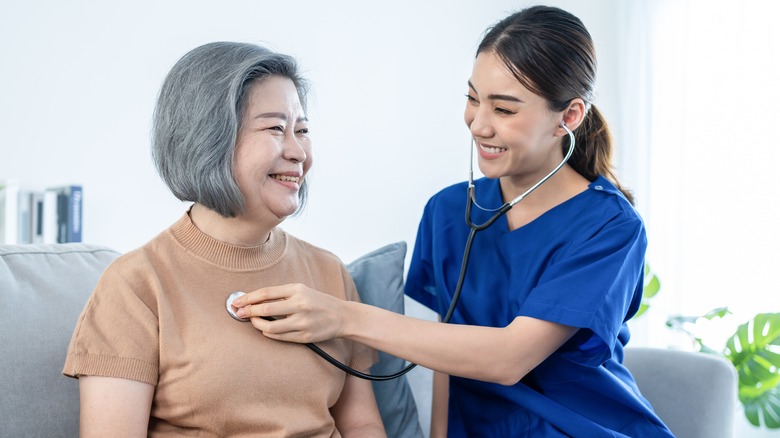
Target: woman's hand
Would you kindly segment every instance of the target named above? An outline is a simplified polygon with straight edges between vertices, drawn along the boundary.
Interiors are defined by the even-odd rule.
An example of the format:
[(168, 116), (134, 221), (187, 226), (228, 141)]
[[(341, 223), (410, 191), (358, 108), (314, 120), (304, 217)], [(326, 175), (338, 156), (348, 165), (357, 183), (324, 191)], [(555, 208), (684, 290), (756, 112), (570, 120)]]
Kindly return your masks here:
[(324, 293), (312, 289), (302, 284), (288, 284), (258, 289), (236, 299), (232, 305), (237, 308), (237, 316), (244, 318), (251, 318), (252, 325), (263, 333), (268, 338), (290, 342), (305, 343), (319, 342), (343, 336), (346, 307), (346, 302)]

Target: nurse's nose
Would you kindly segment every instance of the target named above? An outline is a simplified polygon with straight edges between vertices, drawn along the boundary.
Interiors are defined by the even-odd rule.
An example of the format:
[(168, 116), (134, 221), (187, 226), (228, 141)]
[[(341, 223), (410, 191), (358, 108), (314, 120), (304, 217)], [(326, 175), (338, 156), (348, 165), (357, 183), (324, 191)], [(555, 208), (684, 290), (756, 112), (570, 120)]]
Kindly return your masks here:
[(490, 123), (490, 116), (485, 114), (485, 110), (481, 107), (474, 111), (473, 117), (468, 124), (470, 131), (475, 138), (490, 138), (493, 136), (494, 132)]

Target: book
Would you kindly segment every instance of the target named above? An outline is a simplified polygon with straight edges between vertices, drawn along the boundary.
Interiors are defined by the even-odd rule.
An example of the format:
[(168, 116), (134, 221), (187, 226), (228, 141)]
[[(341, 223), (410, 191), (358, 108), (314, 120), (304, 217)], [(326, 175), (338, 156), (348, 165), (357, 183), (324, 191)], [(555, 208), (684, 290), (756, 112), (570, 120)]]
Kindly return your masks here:
[(57, 243), (58, 232), (57, 201), (57, 192), (53, 190), (47, 190), (43, 192), (43, 206), (42, 243)]
[(33, 222), (32, 217), (32, 191), (20, 188), (18, 195), (18, 201), (17, 206), (18, 210), (17, 223), (17, 243), (22, 244), (32, 243), (32, 226)]
[(31, 243), (43, 243), (44, 213), (44, 192), (40, 191), (32, 191), (30, 196), (31, 212), (31, 222), (30, 227)]
[(55, 187), (48, 189), (56, 193), (57, 199), (57, 243), (82, 242), (83, 208), (83, 189), (81, 185), (69, 185), (66, 186)]
[(19, 186), (17, 181), (10, 180), (0, 184), (0, 243), (7, 244), (14, 244), (18, 243), (18, 218), (19, 210), (18, 206), (19, 200)]

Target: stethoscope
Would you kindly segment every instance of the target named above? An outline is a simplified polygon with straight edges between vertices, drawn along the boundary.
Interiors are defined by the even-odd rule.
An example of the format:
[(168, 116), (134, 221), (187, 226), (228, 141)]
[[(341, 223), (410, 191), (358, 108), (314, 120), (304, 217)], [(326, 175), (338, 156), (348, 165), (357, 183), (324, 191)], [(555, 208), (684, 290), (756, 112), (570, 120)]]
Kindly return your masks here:
[[(469, 180), (467, 190), (467, 199), (465, 219), (470, 231), (465, 247), (457, 284), (448, 310), (441, 322), (446, 324), (451, 318), (462, 290), (473, 241), (477, 232), (486, 229), (518, 203), (550, 178), (564, 166), (573, 153), (575, 146), (575, 137), (573, 133), (562, 121), (559, 125), (567, 132), (570, 142), (567, 153), (556, 167), (523, 193), (496, 209), (487, 209), (480, 206), (476, 201), (473, 177), (473, 166), (475, 142), (472, 136), (472, 145), (470, 149), (469, 172)], [(349, 374), (366, 380), (377, 381), (384, 381), (394, 379), (404, 375), (417, 365), (412, 362), (396, 373), (388, 375), (371, 375), (354, 369), (340, 362), (313, 343), (303, 344), (333, 365)], [(231, 293), (226, 299), (226, 308), (231, 317), (240, 322), (249, 322), (250, 318), (242, 318), (237, 315), (235, 309), (232, 305), (233, 301), (246, 293), (239, 291)], [(496, 212), (491, 217), (481, 224), (475, 224), (471, 218), (472, 204), (483, 210)], [(262, 317), (272, 322), (273, 317)]]

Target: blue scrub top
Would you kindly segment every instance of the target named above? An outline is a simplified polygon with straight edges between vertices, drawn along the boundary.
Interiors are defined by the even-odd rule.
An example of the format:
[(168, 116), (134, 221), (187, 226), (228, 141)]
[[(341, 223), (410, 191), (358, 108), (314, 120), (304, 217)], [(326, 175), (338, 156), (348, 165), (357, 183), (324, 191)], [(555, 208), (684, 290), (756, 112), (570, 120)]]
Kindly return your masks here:
[[(623, 349), (630, 336), (625, 322), (636, 313), (641, 300), (646, 236), (642, 220), (624, 196), (605, 178), (599, 177), (587, 190), (548, 211), (531, 223), (510, 232), (504, 215), (488, 228), (476, 234), (462, 292), (450, 323), (497, 327), (506, 327), (518, 316), (526, 316), (580, 328), (576, 335), (515, 385), (509, 386), (450, 376), (449, 437), (663, 437), (672, 436), (637, 389), (634, 379), (622, 364)], [(444, 189), (429, 200), (421, 221), (405, 287), (406, 294), (444, 316), (454, 293), (469, 229), (465, 222), (466, 182)], [(498, 180), (483, 178), (475, 182), (477, 200), (483, 207), (494, 208), (503, 204)], [(474, 207), (471, 215), (476, 224), (482, 223), (494, 214)]]

